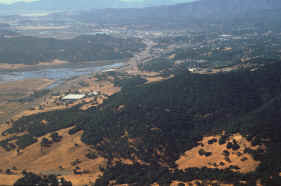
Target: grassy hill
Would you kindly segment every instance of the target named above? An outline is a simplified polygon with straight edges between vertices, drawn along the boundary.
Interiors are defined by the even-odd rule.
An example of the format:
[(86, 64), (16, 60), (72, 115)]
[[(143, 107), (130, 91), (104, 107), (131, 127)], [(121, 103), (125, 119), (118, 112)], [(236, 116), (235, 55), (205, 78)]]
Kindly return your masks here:
[[(102, 157), (108, 160), (107, 166), (100, 170), (105, 173), (97, 181), (94, 185), (107, 185), (113, 182), (117, 184), (148, 185), (155, 183), (162, 185), (169, 185), (175, 181), (187, 183), (193, 180), (200, 180), (205, 183), (211, 180), (215, 180), (219, 183), (229, 183), (237, 185), (252, 185), (259, 182), (263, 185), (280, 185), (280, 154), (280, 131), (281, 85), (280, 62), (268, 64), (256, 71), (240, 70), (233, 72), (208, 75), (192, 74), (180, 67), (175, 69), (175, 77), (161, 82), (146, 84), (144, 79), (138, 76), (129, 76), (124, 73), (109, 72), (101, 78), (109, 78), (117, 85), (122, 86), (122, 91), (112, 96), (101, 105), (96, 108), (91, 108), (85, 111), (81, 111), (78, 106), (70, 109), (39, 114), (25, 117), (13, 123), (13, 127), (7, 130), (4, 134), (20, 133), (25, 132), (24, 136), (3, 140), (0, 144), (8, 150), (15, 148), (25, 148), (46, 134), (69, 127), (75, 127), (68, 132), (74, 134), (79, 131), (83, 130), (82, 141), (94, 149), (93, 157)], [(49, 125), (42, 125), (41, 120), (47, 120)], [(190, 156), (195, 158), (189, 163)], [(16, 146), (12, 145), (16, 140)], [(223, 155), (218, 155), (219, 151)]]

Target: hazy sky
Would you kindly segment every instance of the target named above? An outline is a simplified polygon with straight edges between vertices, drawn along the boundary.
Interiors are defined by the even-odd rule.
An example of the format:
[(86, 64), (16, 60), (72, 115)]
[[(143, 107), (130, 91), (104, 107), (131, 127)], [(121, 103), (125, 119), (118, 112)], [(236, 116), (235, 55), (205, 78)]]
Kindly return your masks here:
[[(0, 0), (0, 5), (1, 3), (6, 4), (11, 4), (17, 2), (24, 2), (22, 1), (27, 2), (36, 1), (38, 0)], [(147, 2), (150, 0), (122, 0), (120, 1), (133, 2)], [(187, 1), (191, 1), (193, 0), (169, 0), (173, 2), (174, 1), (174, 2), (179, 1), (183, 2), (184, 1), (189, 2)]]
[(7, 4), (11, 4), (17, 2), (21, 2), (19, 1), (24, 2), (22, 1), (26, 2), (30, 2), (35, 0), (0, 0), (0, 3)]

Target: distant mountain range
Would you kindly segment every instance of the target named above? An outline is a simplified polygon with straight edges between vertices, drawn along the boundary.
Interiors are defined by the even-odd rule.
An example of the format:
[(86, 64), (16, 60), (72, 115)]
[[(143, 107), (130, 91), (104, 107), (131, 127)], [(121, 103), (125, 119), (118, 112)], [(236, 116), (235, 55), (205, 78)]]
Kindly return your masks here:
[[(279, 8), (281, 7), (281, 1), (273, 0), (257, 0), (259, 1), (251, 0), (129, 0), (102, 0), (104, 1), (96, 0), (58, 0), (38, 0), (40, 1), (28, 2), (18, 2), (10, 5), (2, 4), (0, 2), (0, 10), (9, 10), (26, 11), (31, 10), (38, 11), (42, 10), (47, 11), (64, 10), (84, 10), (95, 9), (118, 8), (139, 8), (155, 6), (171, 5), (180, 3), (180, 5), (170, 6), (163, 10), (172, 11), (176, 11), (181, 14), (196, 16), (212, 15), (214, 12), (218, 16), (226, 12), (230, 14), (239, 13), (247, 11), (264, 9)], [(153, 13), (159, 13), (153, 11)]]
[(269, 20), (279, 19), (279, 13), (281, 9), (281, 1), (271, 0), (201, 0), (193, 2), (177, 4), (175, 5), (151, 7), (138, 9), (115, 9), (95, 10), (83, 12), (77, 17), (82, 21), (86, 21), (99, 23), (118, 24), (143, 24), (166, 25), (167, 27), (171, 27), (171, 25), (179, 25), (186, 26), (186, 24), (221, 23), (228, 23), (230, 19), (242, 21), (252, 21), (249, 19), (262, 20), (268, 17), (270, 13)]
[(195, 1), (193, 0), (152, 0), (146, 1), (134, 0), (130, 1), (122, 0), (101, 0), (103, 1), (97, 0), (57, 0), (39, 0), (41, 1), (28, 2), (30, 3), (24, 2), (18, 2), (10, 5), (0, 4), (0, 10), (13, 10), (26, 11), (30, 10), (37, 11), (42, 10), (46, 11), (63, 10), (61, 11), (70, 10), (81, 10), (93, 9), (116, 8), (138, 8), (152, 6), (169, 5), (179, 3)]

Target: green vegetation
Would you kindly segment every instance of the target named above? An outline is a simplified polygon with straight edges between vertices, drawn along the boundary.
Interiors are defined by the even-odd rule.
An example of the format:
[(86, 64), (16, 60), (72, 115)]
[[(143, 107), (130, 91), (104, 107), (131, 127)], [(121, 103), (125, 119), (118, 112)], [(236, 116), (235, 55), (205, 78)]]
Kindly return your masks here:
[(44, 186), (72, 186), (72, 183), (68, 181), (67, 181), (63, 178), (56, 178), (58, 177), (54, 175), (44, 176), (40, 176), (33, 173), (25, 172), (24, 170), (23, 175), (24, 173), (24, 177), (16, 181), (17, 182), (13, 185), (16, 186), (39, 186), (37, 185)]
[(26, 102), (30, 102), (34, 101), (34, 100), (42, 97), (46, 95), (50, 92), (50, 89), (44, 89), (36, 91), (30, 95), (29, 96), (17, 99), (9, 100), (12, 102), (19, 102), (23, 103)]
[[(107, 185), (112, 180), (116, 180), (117, 183), (122, 184), (129, 183), (129, 185), (134, 185), (139, 186), (144, 185), (148, 185), (152, 184), (156, 182), (162, 186), (170, 185), (173, 180), (179, 180), (183, 182), (193, 181), (198, 179), (201, 180), (211, 180), (215, 179), (219, 181), (219, 182), (230, 183), (237, 185), (240, 185), (240, 180), (247, 180), (247, 177), (254, 180), (255, 176), (250, 174), (246, 175), (234, 172), (230, 169), (223, 170), (206, 168), (191, 168), (184, 171), (179, 171), (177, 170), (174, 172), (169, 171), (168, 168), (160, 167), (146, 166), (138, 164), (132, 165), (125, 165), (120, 163), (115, 166), (111, 168), (105, 170), (105, 173), (103, 177), (98, 179), (94, 185), (99, 186)], [(254, 185), (255, 181), (250, 181), (248, 185)], [(128, 177), (124, 176), (128, 174)]]
[(173, 61), (170, 60), (165, 58), (157, 58), (155, 59), (154, 59), (150, 61), (138, 65), (139, 69), (143, 71), (155, 72), (159, 72), (165, 70), (166, 70), (173, 67), (174, 64)]
[(73, 62), (93, 61), (100, 60), (104, 60), (121, 59), (131, 57), (133, 53), (139, 50), (145, 46), (139, 40), (135, 39), (121, 39), (105, 35), (98, 35), (94, 36), (80, 36), (76, 38), (68, 40), (58, 40), (50, 38), (39, 38), (22, 36), (14, 38), (0, 38), (0, 63), (21, 64), (36, 64), (40, 62), (49, 62), (55, 59), (63, 60)]
[(208, 32), (190, 33), (183, 34), (182, 36), (160, 38), (156, 41), (159, 42), (157, 47), (164, 48), (173, 45), (178, 45), (183, 46), (174, 50), (171, 54), (175, 54), (175, 60), (179, 60), (187, 62), (191, 66), (206, 68), (222, 68), (243, 63), (259, 64), (263, 64), (269, 61), (276, 61), (280, 60), (281, 39), (278, 33), (274, 33), (259, 29), (248, 30), (250, 29), (242, 30), (238, 29), (234, 29), (227, 32), (230, 36), (226, 37), (222, 36), (223, 32), (221, 33), (217, 30)]
[(51, 135), (52, 141), (55, 142), (60, 142), (61, 141), (63, 137), (58, 135), (58, 133), (56, 132), (52, 134)]
[[(30, 145), (36, 142), (36, 138), (44, 135), (50, 133), (54, 132), (60, 129), (67, 128), (73, 126), (75, 122), (81, 122), (81, 118), (85, 118), (90, 117), (88, 113), (80, 111), (79, 107), (79, 106), (70, 109), (53, 111), (25, 117), (22, 118), (13, 123), (13, 127), (10, 129), (2, 133), (3, 136), (9, 133), (17, 133), (26, 131), (30, 134), (19, 137), (19, 136), (9, 138), (0, 142), (0, 146), (1, 146), (7, 150), (12, 150), (16, 148), (15, 144), (10, 142), (16, 139), (16, 144), (22, 149), (29, 145)], [(62, 138), (54, 133), (51, 137), (52, 137), (55, 143)], [(48, 125), (43, 125), (41, 120), (48, 120)], [(50, 144), (48, 143), (42, 143), (45, 144)], [(24, 141), (20, 140), (24, 139)]]
[(212, 155), (212, 153), (211, 152), (207, 152), (203, 149), (200, 149), (198, 152), (200, 156), (206, 156), (207, 157)]
[(51, 146), (53, 142), (51, 141), (47, 138), (43, 138), (40, 144), (42, 148), (43, 147), (50, 147)]
[(19, 146), (20, 149), (23, 149), (28, 146), (32, 144), (37, 142), (38, 140), (34, 137), (28, 134), (26, 135), (24, 135), (17, 138), (17, 140), (16, 145)]

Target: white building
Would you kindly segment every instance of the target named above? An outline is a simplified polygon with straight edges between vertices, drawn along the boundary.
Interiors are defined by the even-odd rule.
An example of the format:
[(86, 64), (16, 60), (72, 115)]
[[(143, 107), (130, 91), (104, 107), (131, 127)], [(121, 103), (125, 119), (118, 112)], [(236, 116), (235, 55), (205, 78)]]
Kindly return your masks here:
[(194, 68), (189, 68), (188, 71), (190, 72), (194, 72), (198, 69)]
[(82, 99), (87, 95), (83, 94), (69, 94), (65, 96), (61, 99), (64, 100), (77, 100)]

